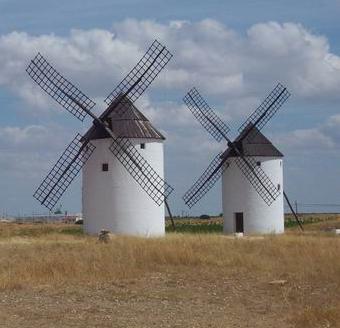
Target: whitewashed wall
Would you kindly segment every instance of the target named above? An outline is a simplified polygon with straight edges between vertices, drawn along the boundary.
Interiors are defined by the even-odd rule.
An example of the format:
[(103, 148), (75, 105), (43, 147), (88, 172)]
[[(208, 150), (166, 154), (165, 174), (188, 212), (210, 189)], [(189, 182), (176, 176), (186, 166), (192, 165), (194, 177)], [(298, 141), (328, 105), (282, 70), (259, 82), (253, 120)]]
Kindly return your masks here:
[(271, 179), (276, 187), (279, 183), (281, 194), (269, 207), (261, 198), (237, 166), (232, 158), (229, 160), (230, 166), (224, 173), (222, 177), (222, 196), (224, 225), (224, 233), (235, 233), (235, 212), (243, 212), (244, 220), (244, 232), (247, 234), (261, 233), (259, 234), (274, 233), (284, 233), (284, 227), (283, 191), (283, 167), (282, 158), (256, 157), (254, 159), (261, 162), (261, 167)]
[[(104, 229), (110, 230), (113, 233), (130, 235), (151, 236), (160, 236), (165, 234), (165, 218), (164, 205), (158, 206), (146, 193), (119, 162), (109, 149), (111, 143), (111, 139), (99, 139), (91, 141), (96, 147), (94, 152), (84, 167), (83, 172), (82, 200), (85, 232), (91, 234), (95, 234)], [(129, 139), (142, 155), (160, 176), (164, 177), (163, 150), (163, 140), (141, 139)], [(109, 167), (108, 172), (102, 172), (102, 163), (108, 163)], [(140, 143), (145, 143), (145, 149), (140, 148)]]

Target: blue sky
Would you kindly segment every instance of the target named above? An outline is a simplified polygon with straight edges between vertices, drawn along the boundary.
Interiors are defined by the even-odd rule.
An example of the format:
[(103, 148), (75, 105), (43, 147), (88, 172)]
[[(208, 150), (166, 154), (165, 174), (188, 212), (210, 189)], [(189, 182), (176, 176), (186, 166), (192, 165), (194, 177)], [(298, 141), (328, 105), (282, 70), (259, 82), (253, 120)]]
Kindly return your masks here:
[[(232, 127), (236, 128), (279, 81), (287, 84), (293, 95), (284, 108), (264, 131), (285, 154), (285, 189), (292, 198), (304, 203), (340, 203), (340, 150), (338, 146), (340, 122), (339, 116), (340, 106), (340, 23), (340, 0), (266, 1), (63, 1), (0, 1), (0, 102), (2, 113), (0, 125), (0, 178), (2, 185), (0, 192), (0, 211), (13, 214), (45, 211), (31, 196), (34, 189), (76, 131), (83, 131), (91, 122), (82, 125), (43, 96), (21, 72), (30, 58), (38, 51), (43, 51), (64, 74), (80, 85), (82, 90), (95, 99), (100, 108), (103, 99), (136, 61), (154, 38), (160, 38), (174, 54), (174, 59), (138, 105), (167, 136), (166, 153), (167, 180), (177, 189), (171, 201), (176, 213), (188, 210), (181, 200), (181, 196), (220, 148), (190, 115), (181, 102), (182, 97), (191, 86), (196, 85), (209, 102)], [(191, 213), (217, 213), (221, 212), (220, 187), (216, 187)], [(80, 179), (78, 179), (62, 200), (63, 208), (73, 211), (80, 211)], [(105, 57), (101, 57), (90, 47), (95, 44)], [(92, 81), (82, 72), (86, 69), (94, 77)], [(79, 60), (73, 56), (78, 52), (86, 57)], [(89, 69), (87, 59), (94, 63)], [(168, 116), (179, 118), (169, 121)], [(195, 61), (187, 59), (192, 55)]]
[[(71, 28), (110, 28), (113, 22), (127, 18), (148, 19), (154, 19), (158, 21), (181, 20), (199, 20), (209, 17), (219, 20), (236, 29), (245, 30), (248, 26), (256, 23), (274, 20), (280, 22), (290, 21), (303, 23), (311, 29), (326, 35), (331, 41), (335, 41), (340, 29), (338, 22), (340, 10), (338, 0), (303, 0), (299, 1), (289, 0), (281, 1), (259, 0), (248, 1), (236, 0), (222, 1), (218, 0), (204, 1), (183, 1), (179, 0), (169, 1), (150, 0), (95, 1), (88, 1), (80, 0), (66, 1), (62, 0), (57, 2), (37, 0), (24, 1), (16, 0), (0, 0), (2, 17), (0, 25), (0, 33), (7, 33), (13, 30), (22, 30), (37, 34), (46, 33), (67, 34)], [(337, 44), (332, 47), (340, 49)]]

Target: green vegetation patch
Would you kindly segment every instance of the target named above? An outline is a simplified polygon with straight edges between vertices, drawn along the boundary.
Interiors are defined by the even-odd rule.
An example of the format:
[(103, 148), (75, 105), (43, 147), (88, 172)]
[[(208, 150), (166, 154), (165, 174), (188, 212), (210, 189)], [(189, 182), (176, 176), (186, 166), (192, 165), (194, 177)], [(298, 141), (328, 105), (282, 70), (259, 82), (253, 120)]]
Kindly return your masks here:
[[(223, 221), (221, 220), (203, 220), (193, 219), (191, 220), (175, 220), (176, 232), (181, 233), (222, 233), (223, 231)], [(166, 232), (173, 232), (173, 228), (169, 222), (166, 226)]]
[(41, 237), (52, 234), (63, 234), (79, 236), (79, 235), (83, 235), (83, 231), (82, 226), (78, 225), (53, 224), (43, 224), (39, 223), (33, 224), (25, 224), (27, 223), (19, 224), (12, 223), (10, 224), (0, 224), (0, 238), (19, 237), (30, 237), (32, 238)]

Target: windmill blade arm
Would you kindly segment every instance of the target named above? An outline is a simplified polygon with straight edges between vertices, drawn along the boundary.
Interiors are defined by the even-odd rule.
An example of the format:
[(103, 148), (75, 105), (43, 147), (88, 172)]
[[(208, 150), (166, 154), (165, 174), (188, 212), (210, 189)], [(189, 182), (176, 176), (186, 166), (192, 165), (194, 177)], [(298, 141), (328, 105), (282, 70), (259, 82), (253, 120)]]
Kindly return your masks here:
[[(123, 98), (128, 98), (131, 102), (135, 102), (139, 98), (170, 60), (172, 58), (172, 54), (162, 44), (155, 40), (141, 59), (127, 75), (108, 96), (104, 101), (109, 105), (119, 97)], [(120, 106), (119, 110), (115, 112), (121, 115), (124, 113), (124, 106)]]
[(252, 157), (236, 157), (235, 161), (237, 165), (254, 188), (267, 205), (270, 206), (276, 199), (280, 194), (279, 190), (273, 183), (267, 175)]
[(130, 174), (133, 178), (150, 197), (159, 206), (166, 200), (173, 190), (173, 189), (151, 166), (142, 156), (131, 142), (126, 138), (112, 138), (113, 142), (110, 147), (111, 151)]
[(50, 210), (54, 207), (68, 187), (74, 179), (94, 151), (95, 147), (92, 143), (88, 141), (82, 142), (82, 136), (79, 133), (66, 148), (62, 155), (42, 182), (33, 195), (39, 202)]
[(184, 195), (183, 198), (184, 202), (189, 206), (189, 208), (193, 207), (214, 185), (218, 181), (222, 174), (228, 166), (221, 158), (222, 152), (216, 155), (207, 168), (200, 177), (193, 185)]
[(227, 134), (229, 133), (230, 129), (211, 108), (205, 100), (200, 94), (196, 88), (192, 88), (185, 96), (183, 99), (184, 102), (195, 117), (204, 128), (212, 135), (215, 140), (219, 142), (224, 139), (227, 139)]
[(254, 127), (259, 131), (262, 129), (275, 114), (286, 101), (290, 95), (286, 87), (279, 83), (277, 85), (271, 92), (267, 97), (261, 104), (249, 117), (240, 127), (238, 131), (242, 132), (245, 128), (250, 127), (249, 131), (245, 134), (244, 138), (255, 130), (251, 128)]
[(54, 69), (39, 52), (31, 61), (26, 70), (28, 74), (40, 87), (56, 101), (68, 111), (80, 120), (83, 121), (87, 113), (84, 109), (85, 107), (89, 111), (95, 106), (95, 102), (93, 101), (83, 93), (75, 86)]

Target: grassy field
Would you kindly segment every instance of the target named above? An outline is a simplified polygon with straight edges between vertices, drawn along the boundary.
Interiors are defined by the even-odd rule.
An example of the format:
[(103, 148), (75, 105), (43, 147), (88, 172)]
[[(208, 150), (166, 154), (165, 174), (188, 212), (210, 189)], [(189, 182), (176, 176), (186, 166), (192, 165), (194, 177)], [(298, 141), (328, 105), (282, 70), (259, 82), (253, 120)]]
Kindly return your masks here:
[(340, 238), (327, 231), (340, 225), (340, 221), (335, 215), (306, 219), (306, 232), (302, 235), (294, 226), (284, 235), (236, 239), (221, 234), (220, 220), (199, 221), (195, 220), (177, 221), (177, 233), (168, 233), (165, 238), (147, 239), (115, 236), (108, 244), (99, 243), (96, 238), (83, 235), (79, 225), (50, 224), (36, 225), (0, 224), (0, 327), (229, 327), (340, 327)]

